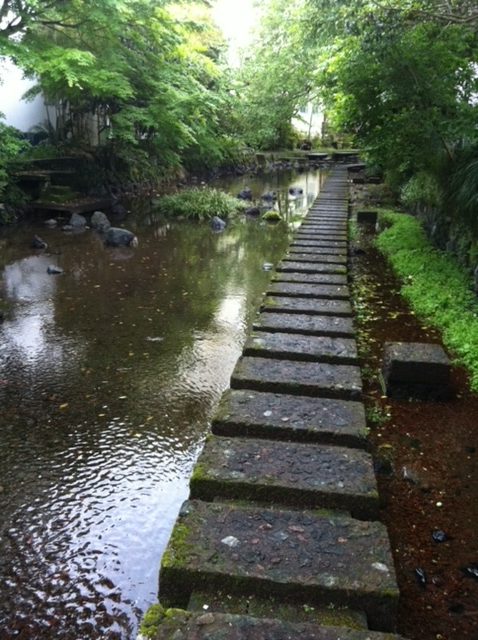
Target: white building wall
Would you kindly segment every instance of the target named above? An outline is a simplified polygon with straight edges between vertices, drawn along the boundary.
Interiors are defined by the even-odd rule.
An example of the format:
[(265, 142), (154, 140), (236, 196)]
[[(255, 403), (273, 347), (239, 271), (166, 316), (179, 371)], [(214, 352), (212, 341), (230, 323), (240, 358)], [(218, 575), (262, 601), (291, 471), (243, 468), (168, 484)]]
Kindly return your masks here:
[(292, 124), (295, 129), (299, 131), (307, 137), (310, 130), (310, 137), (321, 136), (322, 134), (322, 128), (324, 120), (324, 113), (314, 103), (308, 103), (300, 112), (300, 117), (294, 118), (292, 120)]
[(0, 60), (0, 112), (4, 114), (6, 123), (22, 131), (28, 131), (31, 127), (44, 122), (47, 120), (46, 108), (42, 96), (37, 96), (32, 102), (22, 101), (22, 96), (34, 83), (34, 81), (23, 78), (23, 72), (9, 59), (4, 58)]

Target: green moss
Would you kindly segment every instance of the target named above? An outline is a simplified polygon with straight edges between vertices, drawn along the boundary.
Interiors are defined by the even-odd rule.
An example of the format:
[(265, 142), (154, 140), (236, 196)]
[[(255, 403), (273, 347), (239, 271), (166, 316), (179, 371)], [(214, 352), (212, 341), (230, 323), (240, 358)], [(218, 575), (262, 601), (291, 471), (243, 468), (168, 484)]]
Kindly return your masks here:
[(151, 606), (147, 611), (144, 616), (140, 626), (140, 631), (141, 635), (148, 639), (163, 638), (163, 635), (159, 635), (161, 625), (171, 622), (177, 621), (179, 623), (183, 621), (189, 614), (187, 612), (180, 609), (166, 609), (158, 603)]
[(383, 210), (380, 214), (380, 221), (389, 227), (379, 235), (376, 242), (379, 249), (388, 259), (396, 273), (402, 280), (402, 293), (420, 318), (441, 330), (444, 343), (455, 355), (457, 361), (469, 370), (471, 377), (471, 387), (478, 392), (478, 304), (476, 295), (472, 290), (471, 278), (452, 256), (441, 252), (431, 246), (418, 220), (410, 216)]
[(262, 215), (262, 219), (269, 222), (278, 222), (283, 220), (282, 216), (279, 212), (274, 210), (271, 210), (266, 212)]
[(189, 527), (180, 522), (177, 522), (174, 528), (167, 548), (163, 555), (161, 565), (163, 568), (172, 567), (184, 564), (184, 562), (189, 556), (193, 548), (192, 543), (188, 542), (190, 531)]

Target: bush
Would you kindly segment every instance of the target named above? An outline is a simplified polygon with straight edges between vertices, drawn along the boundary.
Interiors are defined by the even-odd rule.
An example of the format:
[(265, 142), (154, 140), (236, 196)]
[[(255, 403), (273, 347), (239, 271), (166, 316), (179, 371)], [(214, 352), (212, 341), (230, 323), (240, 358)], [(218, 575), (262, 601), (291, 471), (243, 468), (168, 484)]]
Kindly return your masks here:
[(471, 375), (471, 387), (478, 392), (478, 304), (476, 296), (471, 289), (471, 281), (469, 275), (457, 263), (453, 257), (433, 248), (427, 239), (419, 221), (411, 216), (389, 212), (381, 212), (380, 219), (389, 227), (377, 238), (377, 245), (380, 251), (385, 254), (396, 272), (403, 280), (402, 293), (420, 317), (442, 330), (444, 344), (455, 353), (458, 361), (468, 369)]
[(181, 217), (193, 220), (208, 220), (216, 216), (226, 219), (235, 213), (248, 207), (248, 204), (230, 195), (212, 188), (196, 188), (183, 191), (177, 194), (165, 196), (161, 198), (154, 203), (154, 211), (160, 215), (167, 217)]

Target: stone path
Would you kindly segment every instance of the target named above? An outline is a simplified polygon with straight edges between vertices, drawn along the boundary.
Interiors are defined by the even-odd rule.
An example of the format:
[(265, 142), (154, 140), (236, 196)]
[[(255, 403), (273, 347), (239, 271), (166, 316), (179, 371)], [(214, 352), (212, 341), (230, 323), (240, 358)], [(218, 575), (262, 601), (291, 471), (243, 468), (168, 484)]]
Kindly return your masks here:
[(185, 609), (164, 621), (157, 638), (264, 640), (299, 638), (322, 640), (386, 640), (395, 629), (398, 592), (387, 531), (378, 520), (379, 503), (372, 458), (367, 451), (366, 425), (347, 277), (347, 224), (348, 198), (346, 168), (333, 170), (273, 277), (256, 322), (231, 379), (231, 389), (224, 394), (191, 481), (191, 497), (182, 508), (161, 565), (160, 600), (164, 606)]

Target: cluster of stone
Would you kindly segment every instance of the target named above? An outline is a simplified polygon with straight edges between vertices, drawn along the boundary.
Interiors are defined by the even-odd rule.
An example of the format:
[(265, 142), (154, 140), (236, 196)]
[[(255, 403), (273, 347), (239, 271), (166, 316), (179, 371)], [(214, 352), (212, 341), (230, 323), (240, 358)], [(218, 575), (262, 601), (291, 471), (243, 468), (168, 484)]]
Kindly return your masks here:
[(387, 530), (378, 519), (379, 501), (371, 454), (367, 450), (367, 434), (361, 380), (347, 280), (348, 222), (348, 193), (346, 167), (334, 169), (294, 238), (287, 255), (277, 268), (249, 338), (212, 423), (212, 430), (192, 476), (190, 499), (183, 505), (163, 560), (160, 577), (160, 600), (163, 606), (178, 609), (165, 615), (156, 638), (182, 640), (249, 639), (382, 640), (395, 637), (398, 591)]

